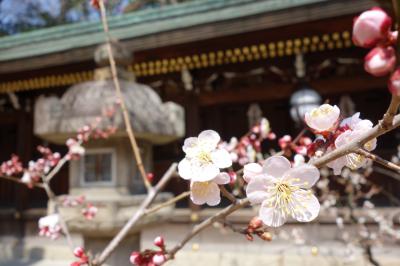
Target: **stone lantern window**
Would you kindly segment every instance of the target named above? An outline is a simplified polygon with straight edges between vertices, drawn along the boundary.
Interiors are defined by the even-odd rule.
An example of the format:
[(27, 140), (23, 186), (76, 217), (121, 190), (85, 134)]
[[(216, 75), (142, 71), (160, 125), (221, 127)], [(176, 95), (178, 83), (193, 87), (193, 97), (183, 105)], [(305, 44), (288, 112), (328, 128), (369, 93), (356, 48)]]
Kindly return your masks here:
[(111, 148), (100, 148), (96, 149), (88, 149), (83, 157), (80, 161), (80, 178), (82, 186), (111, 186), (115, 185), (116, 177), (116, 168), (117, 162), (116, 153), (115, 149)]

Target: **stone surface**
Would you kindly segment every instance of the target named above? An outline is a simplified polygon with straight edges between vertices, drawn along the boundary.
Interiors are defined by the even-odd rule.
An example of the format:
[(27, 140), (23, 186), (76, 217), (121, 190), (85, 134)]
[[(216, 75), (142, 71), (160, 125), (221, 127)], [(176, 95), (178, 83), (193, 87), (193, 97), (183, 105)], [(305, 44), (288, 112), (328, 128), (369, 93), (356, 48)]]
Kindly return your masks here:
[[(78, 84), (68, 89), (61, 99), (53, 97), (40, 96), (35, 105), (35, 114), (34, 133), (43, 138), (51, 141), (60, 142), (64, 142), (66, 137), (71, 136), (85, 125), (91, 125), (97, 118), (102, 115), (106, 108), (111, 108), (114, 104), (116, 100), (114, 85), (112, 80), (98, 80)], [(120, 84), (124, 100), (130, 116), (133, 128), (138, 138), (145, 139), (156, 144), (160, 144), (168, 142), (184, 136), (184, 111), (182, 107), (174, 103), (163, 103), (158, 95), (149, 86), (129, 81), (120, 80)], [(118, 110), (115, 116), (106, 120), (107, 124), (117, 127), (120, 133), (114, 136), (124, 135), (125, 127), (123, 120), (122, 113)]]

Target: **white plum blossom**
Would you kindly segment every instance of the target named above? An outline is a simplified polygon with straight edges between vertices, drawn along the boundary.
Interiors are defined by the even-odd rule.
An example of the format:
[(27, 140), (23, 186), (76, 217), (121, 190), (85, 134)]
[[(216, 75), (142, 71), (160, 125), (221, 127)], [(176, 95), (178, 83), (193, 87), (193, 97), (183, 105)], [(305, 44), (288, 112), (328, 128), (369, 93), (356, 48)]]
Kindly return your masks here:
[(228, 151), (217, 147), (220, 141), (220, 137), (218, 133), (212, 130), (206, 130), (201, 132), (198, 137), (192, 137), (188, 138), (184, 141), (183, 150), (186, 155), (184, 159), (180, 161), (178, 168), (179, 174), (183, 179), (190, 180), (193, 182), (205, 182), (213, 180), (220, 172), (220, 169), (226, 168), (232, 166), (232, 161), (231, 156)]
[(262, 166), (260, 164), (256, 163), (248, 163), (250, 164), (246, 164), (243, 169), (243, 178), (246, 182), (250, 182), (251, 178), (261, 174), (263, 170)]
[(215, 206), (219, 204), (221, 200), (220, 193), (219, 185), (229, 184), (230, 180), (230, 175), (224, 172), (219, 174), (212, 180), (204, 182), (200, 182), (192, 181), (190, 187), (190, 197), (193, 203), (198, 205), (207, 204), (210, 206)]
[[(341, 122), (340, 126), (348, 129), (337, 137), (334, 144), (335, 148), (341, 147), (349, 143), (362, 136), (366, 130), (372, 129), (373, 125), (371, 121), (366, 119), (359, 119), (360, 113), (356, 113), (351, 117), (345, 119)], [(333, 169), (335, 175), (340, 175), (343, 167), (346, 166), (353, 170), (357, 169), (365, 165), (367, 159), (363, 156), (359, 154), (355, 153), (350, 153), (335, 160), (328, 163), (327, 166)], [(364, 149), (371, 151), (375, 149), (377, 141), (376, 138), (364, 144)], [(329, 148), (328, 152), (333, 149)]]
[(340, 114), (340, 110), (339, 109), (336, 105), (334, 106), (328, 104), (325, 104), (313, 109), (305, 114), (305, 121), (308, 126), (314, 130), (318, 132), (322, 132), (332, 130), (335, 126)]
[(60, 218), (58, 214), (52, 214), (47, 216), (46, 216), (39, 219), (38, 223), (39, 229), (40, 230), (39, 235), (49, 237), (52, 239), (55, 239), (59, 237), (61, 232), (61, 227), (59, 223), (60, 222)]
[(289, 160), (282, 156), (272, 156), (264, 162), (262, 173), (251, 178), (246, 190), (247, 196), (252, 204), (261, 204), (259, 215), (265, 225), (276, 227), (283, 225), (290, 216), (296, 220), (302, 222), (308, 222), (316, 218), (320, 209), (320, 205), (317, 199), (313, 194), (310, 188), (319, 180), (320, 174), (317, 168), (311, 165), (306, 164), (292, 168)]

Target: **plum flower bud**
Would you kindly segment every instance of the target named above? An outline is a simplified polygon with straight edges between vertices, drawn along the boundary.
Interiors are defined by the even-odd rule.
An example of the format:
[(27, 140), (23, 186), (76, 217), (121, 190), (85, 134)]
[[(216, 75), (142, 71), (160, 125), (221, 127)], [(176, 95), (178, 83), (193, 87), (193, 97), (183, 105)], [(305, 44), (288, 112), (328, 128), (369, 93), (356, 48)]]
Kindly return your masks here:
[(133, 252), (132, 252), (129, 259), (131, 264), (136, 265), (140, 265), (142, 260), (142, 257), (140, 253), (135, 251)]
[(396, 96), (400, 96), (400, 68), (399, 68), (395, 70), (395, 71), (391, 76), (388, 83), (388, 87), (391, 93)]
[(73, 252), (74, 254), (77, 258), (81, 258), (84, 254), (84, 249), (82, 247), (78, 247), (76, 248), (75, 248)]
[(339, 117), (340, 113), (339, 109), (336, 105), (334, 106), (328, 104), (324, 104), (316, 108), (315, 108), (305, 114), (305, 121), (308, 126), (318, 132), (323, 132), (332, 130), (335, 126)]
[(380, 42), (384, 41), (388, 37), (390, 28), (392, 24), (392, 19), (381, 9), (376, 7), (364, 12), (360, 16), (355, 18), (353, 26), (353, 40), (354, 44), (360, 47), (367, 48), (372, 48)]
[(166, 260), (166, 259), (165, 255), (161, 254), (155, 254), (152, 259), (152, 262), (156, 265), (162, 265)]
[(269, 232), (264, 232), (261, 234), (259, 234), (259, 236), (262, 240), (267, 241), (271, 241), (272, 239), (272, 234)]
[(371, 50), (366, 56), (364, 60), (364, 65), (365, 71), (369, 73), (374, 76), (383, 76), (388, 74), (393, 70), (395, 66), (396, 60), (395, 52), (393, 48), (389, 46), (390, 47), (377, 47)]
[(252, 218), (249, 223), (248, 226), (249, 229), (255, 230), (263, 226), (262, 220), (257, 216), (256, 216)]
[(164, 248), (165, 245), (164, 240), (162, 236), (159, 236), (155, 238), (154, 241), (154, 245), (161, 248)]

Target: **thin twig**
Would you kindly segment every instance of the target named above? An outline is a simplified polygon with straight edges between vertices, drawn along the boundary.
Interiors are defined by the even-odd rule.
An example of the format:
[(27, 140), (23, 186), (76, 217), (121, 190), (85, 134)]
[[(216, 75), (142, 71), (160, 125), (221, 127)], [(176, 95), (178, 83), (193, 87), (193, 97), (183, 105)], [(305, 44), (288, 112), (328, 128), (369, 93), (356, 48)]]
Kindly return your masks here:
[(130, 141), (135, 158), (137, 166), (141, 175), (143, 181), (148, 191), (152, 191), (152, 187), (147, 177), (147, 176), (141, 156), (139, 147), (138, 146), (132, 127), (129, 114), (127, 110), (125, 102), (122, 96), (119, 80), (117, 76), (117, 72), (116, 65), (112, 50), (111, 41), (108, 25), (105, 8), (103, 0), (99, 0), (100, 12), (104, 31), (106, 39), (106, 44), (111, 71), (116, 93), (117, 98), (120, 102), (120, 104), (127, 133)]
[(54, 193), (51, 189), (48, 182), (47, 181), (47, 176), (43, 176), (42, 179), (43, 182), (43, 186), (50, 201), (51, 203), (52, 201), (55, 206), (55, 210), (57, 214), (58, 212), (59, 221), (61, 228), (63, 232), (66, 237), (68, 244), (72, 252), (73, 252), (75, 247), (73, 243), (72, 238), (67, 225), (59, 211), (59, 207), (58, 202)]
[(181, 249), (182, 249), (185, 244), (190, 241), (193, 237), (212, 224), (217, 221), (223, 219), (233, 212), (246, 206), (249, 204), (249, 200), (246, 198), (241, 200), (237, 201), (237, 203), (233, 204), (230, 205), (219, 212), (215, 215), (208, 218), (201, 223), (197, 225), (186, 235), (184, 239), (168, 252), (168, 258), (169, 260), (174, 259), (176, 253)]
[(92, 265), (102, 265), (114, 251), (129, 232), (133, 226), (135, 226), (140, 219), (146, 215), (146, 210), (153, 202), (157, 195), (176, 172), (177, 164), (173, 163), (161, 179), (153, 189), (149, 191), (146, 198), (139, 207), (135, 214), (132, 216), (124, 226), (101, 253), (98, 258), (93, 261)]
[(68, 154), (67, 154), (61, 159), (60, 159), (56, 166), (53, 168), (45, 178), (47, 183), (49, 183), (53, 177), (57, 174), (65, 163), (69, 161), (68, 156)]
[(380, 157), (377, 155), (367, 151), (363, 149), (359, 149), (355, 152), (378, 163), (384, 166), (397, 172), (400, 172), (400, 166), (397, 165)]
[(390, 104), (383, 118), (382, 123), (382, 127), (384, 128), (388, 128), (393, 124), (393, 120), (398, 111), (400, 104), (400, 97), (393, 94), (392, 95), (392, 96)]
[(148, 215), (158, 211), (159, 210), (163, 208), (173, 204), (184, 198), (188, 197), (190, 195), (190, 191), (186, 191), (169, 200), (165, 202), (148, 209), (145, 211), (145, 215)]
[(227, 190), (224, 185), (220, 185), (219, 188), (220, 186), (220, 190), (224, 197), (225, 197), (231, 201), (233, 203), (235, 203), (237, 200), (235, 196), (233, 195), (228, 191)]

